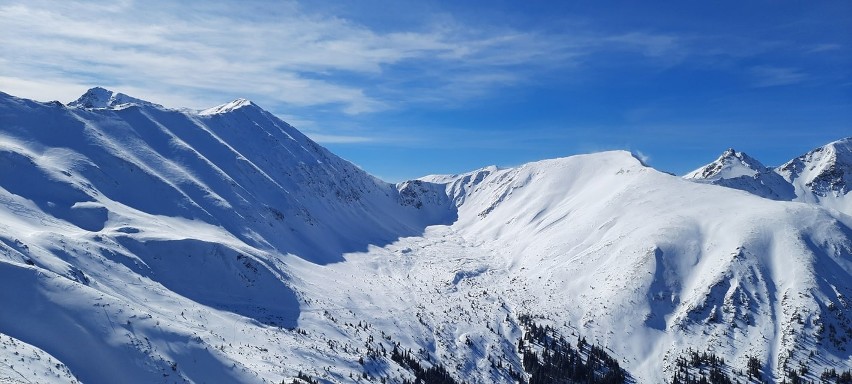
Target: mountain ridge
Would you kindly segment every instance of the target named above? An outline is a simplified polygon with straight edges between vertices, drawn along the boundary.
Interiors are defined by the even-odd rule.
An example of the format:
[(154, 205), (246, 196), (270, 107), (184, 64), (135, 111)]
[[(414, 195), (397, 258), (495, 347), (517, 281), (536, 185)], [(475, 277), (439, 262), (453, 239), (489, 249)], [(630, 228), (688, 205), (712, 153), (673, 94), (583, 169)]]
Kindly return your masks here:
[(742, 152), (739, 152), (730, 147), (715, 161), (684, 176), (686, 178), (714, 179), (725, 178), (733, 178), (745, 176), (753, 176), (764, 171), (768, 168), (755, 159)]
[(775, 168), (753, 167), (753, 172), (747, 174), (734, 171), (735, 166), (730, 160), (731, 150), (726, 151), (719, 159), (684, 176), (691, 181), (714, 184), (745, 191), (759, 196), (776, 200), (795, 201), (818, 205), (852, 215), (852, 199), (849, 195), (852, 178), (852, 136), (834, 141), (795, 158)]
[(571, 339), (586, 339), (611, 354), (636, 382), (667, 382), (679, 371), (676, 361), (691, 351), (710, 351), (726, 357), (728, 376), (747, 369), (755, 357), (763, 379), (777, 383), (789, 377), (789, 368), (810, 367), (806, 377), (815, 381), (825, 369), (852, 366), (852, 286), (852, 218), (815, 205), (777, 201), (678, 178), (649, 168), (628, 151), (615, 151), (538, 161), (511, 168), (488, 167), (458, 175), (434, 175), (393, 185), (383, 182), (319, 146), (290, 125), (243, 98), (203, 111), (171, 110), (146, 102), (116, 104), (107, 108), (42, 103), (1, 94), (0, 105), (0, 305), (17, 316), (0, 316), (0, 357), (16, 362), (10, 371), (0, 364), (0, 377), (51, 382), (213, 382), (280, 382), (301, 373), (330, 382), (414, 380), (411, 368), (385, 355), (398, 346), (427, 367), (440, 367), (457, 382), (483, 383), (531, 380), (517, 345), (529, 331), (522, 320), (532, 318)]
[(77, 107), (93, 109), (98, 108), (117, 108), (128, 105), (145, 105), (163, 108), (163, 106), (140, 99), (132, 97), (122, 93), (117, 93), (102, 87), (93, 87), (87, 91), (77, 99), (67, 104), (70, 107)]

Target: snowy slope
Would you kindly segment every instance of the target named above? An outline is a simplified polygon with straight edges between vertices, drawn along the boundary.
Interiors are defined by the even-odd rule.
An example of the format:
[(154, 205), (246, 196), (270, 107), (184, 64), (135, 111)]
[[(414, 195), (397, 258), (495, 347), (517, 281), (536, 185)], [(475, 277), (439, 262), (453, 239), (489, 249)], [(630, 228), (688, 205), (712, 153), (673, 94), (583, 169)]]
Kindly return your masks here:
[(815, 149), (776, 168), (766, 168), (756, 160), (742, 153), (729, 149), (717, 160), (684, 176), (687, 180), (713, 184), (746, 191), (759, 196), (776, 200), (796, 201), (819, 205), (852, 215), (852, 199), (849, 195), (852, 178), (852, 138), (845, 138)]
[[(734, 369), (745, 370), (749, 355), (760, 359), (765, 380), (781, 382), (785, 367), (809, 366), (812, 380), (827, 366), (850, 367), (850, 276), (852, 261), (849, 225), (817, 207), (767, 200), (737, 191), (688, 182), (644, 166), (628, 152), (611, 152), (531, 163), (511, 169), (488, 168), (463, 175), (425, 177), (424, 181), (446, 184), (447, 193), (459, 202), (459, 219), (451, 226), (432, 226), (423, 237), (402, 239), (390, 246), (348, 256), (346, 262), (328, 266), (320, 272), (306, 263), (295, 266), (301, 279), (312, 280), (317, 273), (337, 278), (328, 287), (310, 286), (311, 306), (338, 323), (353, 324), (365, 319), (398, 342), (444, 360), (458, 369), (459, 377), (476, 382), (507, 382), (507, 376), (490, 368), (490, 361), (508, 361), (520, 367), (513, 343), (520, 335), (516, 314), (534, 313), (566, 335), (581, 335), (607, 347), (640, 382), (660, 382), (672, 378), (674, 360), (689, 351), (710, 351), (724, 357)], [(359, 335), (345, 326), (335, 331), (348, 334), (339, 343)]]
[(728, 149), (716, 160), (709, 164), (687, 174), (684, 178), (693, 181), (713, 184), (746, 191), (759, 196), (775, 200), (792, 200), (795, 195), (792, 187), (779, 175), (755, 159), (742, 152), (732, 149)]
[[(197, 114), (170, 110), (122, 96), (105, 96), (102, 89), (93, 89), (81, 98), (122, 99), (118, 105), (40, 103), (0, 94), (0, 198), (3, 202), (1, 274), (4, 307), (22, 316), (0, 318), (2, 332), (39, 346), (55, 337), (54, 356), (70, 364), (80, 379), (100, 381), (129, 373), (142, 382), (150, 382), (150, 376), (126, 368), (139, 359), (153, 359), (148, 367), (137, 367), (156, 377), (170, 359), (150, 345), (138, 346), (140, 336), (130, 319), (152, 315), (132, 311), (152, 288), (190, 308), (189, 303), (242, 316), (256, 322), (294, 328), (299, 314), (299, 304), (286, 273), (273, 263), (280, 258), (293, 253), (319, 264), (340, 261), (342, 252), (365, 250), (368, 244), (384, 244), (403, 235), (418, 235), (426, 225), (452, 221), (453, 213), (448, 206), (425, 213), (404, 203), (396, 188), (375, 178), (325, 150), (282, 121), (247, 101)], [(114, 323), (112, 316), (95, 311), (94, 318), (53, 316), (62, 312), (81, 313), (102, 298), (126, 314), (120, 321), (128, 329), (118, 334), (101, 328), (104, 316)], [(84, 364), (70, 339), (102, 353), (115, 372)], [(162, 331), (165, 338), (190, 340), (187, 329)], [(20, 299), (17, 287), (27, 287), (28, 299)], [(77, 290), (78, 294), (53, 296), (51, 292)], [(154, 306), (174, 316), (178, 308)], [(134, 293), (129, 282), (138, 282), (141, 292)], [(28, 308), (27, 302), (45, 302), (37, 308)], [(46, 319), (35, 323), (19, 320), (32, 318)], [(90, 344), (100, 341), (102, 349)]]
[(792, 160), (777, 168), (776, 172), (793, 185), (797, 196), (796, 201), (800, 201), (817, 204), (836, 209), (842, 212), (852, 215), (852, 197), (849, 193), (852, 189), (852, 145), (852, 137), (833, 142), (809, 152)]
[(129, 96), (122, 93), (116, 93), (101, 87), (96, 87), (90, 89), (84, 94), (76, 100), (68, 103), (69, 106), (87, 108), (112, 108), (119, 107), (123, 105), (129, 105), (152, 106), (162, 108), (162, 106)]
[(742, 152), (729, 148), (715, 161), (707, 165), (685, 175), (684, 178), (691, 179), (699, 179), (712, 181), (722, 179), (730, 179), (742, 177), (754, 177), (768, 169), (762, 163)]
[(65, 382), (280, 382), (301, 373), (332, 382), (414, 379), (411, 371), (389, 357), (394, 346), (410, 351), (428, 366), (443, 366), (455, 379), (473, 383), (514, 382), (508, 371), (524, 371), (516, 346), (524, 331), (520, 315), (531, 315), (570, 338), (584, 337), (606, 348), (638, 382), (656, 383), (672, 377), (674, 360), (690, 348), (724, 355), (731, 369), (745, 370), (747, 356), (759, 357), (766, 380), (780, 381), (785, 366), (809, 365), (812, 380), (827, 366), (842, 370), (852, 366), (852, 310), (848, 299), (852, 293), (852, 220), (815, 206), (765, 199), (729, 189), (688, 181), (650, 169), (626, 152), (609, 152), (543, 161), (508, 169), (489, 167), (462, 175), (430, 176), (391, 186), (334, 155), (250, 101), (242, 99), (198, 112), (169, 109), (96, 87), (72, 105), (37, 102), (0, 94), (0, 351), (0, 381)]
[(527, 280), (534, 294), (530, 304), (536, 313), (548, 313), (587, 329), (596, 339), (627, 359), (633, 373), (652, 382), (657, 381), (661, 365), (665, 373), (677, 352), (687, 349), (714, 350), (743, 367), (746, 354), (760, 356), (770, 372), (777, 372), (785, 357), (793, 353), (793, 361), (809, 352), (799, 346), (814, 343), (819, 321), (845, 324), (844, 342), (824, 342), (820, 348), (823, 357), (849, 365), (848, 341), (848, 306), (839, 314), (824, 310), (830, 303), (845, 302), (850, 295), (850, 248), (848, 223), (843, 223), (817, 208), (766, 200), (730, 191), (688, 183), (646, 167), (624, 151), (545, 161), (491, 174), (460, 208), (458, 225), (461, 235), (491, 244), (495, 252), (505, 254), (509, 276)]

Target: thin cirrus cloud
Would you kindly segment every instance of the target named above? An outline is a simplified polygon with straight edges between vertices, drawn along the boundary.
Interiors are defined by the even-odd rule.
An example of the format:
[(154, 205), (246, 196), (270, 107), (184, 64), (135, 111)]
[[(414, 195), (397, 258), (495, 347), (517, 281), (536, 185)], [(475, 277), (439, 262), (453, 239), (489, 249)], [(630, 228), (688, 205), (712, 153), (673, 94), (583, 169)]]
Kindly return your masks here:
[(808, 80), (809, 76), (801, 70), (794, 68), (781, 67), (763, 66), (758, 66), (751, 69), (751, 73), (754, 77), (753, 85), (756, 87), (770, 87), (797, 84)]
[[(188, 96), (187, 105), (195, 108), (195, 95), (208, 91), (270, 95), (273, 100), (297, 106), (339, 104), (345, 113), (355, 114), (387, 108), (386, 102), (366, 93), (364, 86), (346, 85), (348, 79), (323, 80), (330, 75), (341, 73), (351, 76), (371, 77), (381, 73), (384, 66), (417, 59), (458, 60), (489, 48), (481, 41), (455, 41), (441, 32), (377, 34), (364, 27), (334, 18), (310, 18), (296, 13), (274, 20), (247, 21), (215, 14), (196, 17), (187, 21), (178, 20), (168, 14), (153, 15), (155, 20), (123, 17), (129, 12), (123, 8), (104, 10), (89, 5), (79, 4), (63, 10), (51, 10), (23, 5), (3, 6), (0, 10), (4, 56), (15, 56), (15, 62), (6, 69), (5, 77), (48, 83), (83, 83), (103, 81), (125, 87), (138, 87), (142, 84), (150, 84), (151, 91), (166, 88), (196, 90)], [(6, 86), (14, 86), (15, 82), (5, 81)]]
[[(814, 144), (848, 128), (849, 38), (843, 32), (848, 24), (848, 6), (837, 3), (816, 5), (781, 4), (767, 11), (752, 3), (730, 2), (723, 6), (692, 2), (662, 7), (623, 3), (616, 12), (609, 4), (566, 2), (531, 5), (508, 2), (397, 1), (317, 2), (246, 0), (238, 2), (220, 1), (115, 0), (107, 3), (92, 1), (7, 0), (0, 2), (0, 92), (40, 100), (71, 101), (96, 84), (170, 107), (207, 108), (240, 97), (249, 98), (319, 141), (379, 174), (411, 177), (426, 172), (458, 172), (483, 162), (505, 165), (593, 149), (638, 148), (664, 168), (684, 171), (711, 155), (691, 151), (688, 156), (701, 157), (688, 167), (673, 163), (672, 148), (703, 148), (712, 145), (747, 147), (782, 127), (823, 126), (822, 132), (807, 128)], [(435, 170), (385, 160), (389, 153), (401, 154), (413, 147), (426, 151)]]
[(154, 2), (137, 3), (125, 1), (104, 8), (100, 3), (82, 2), (52, 3), (29, 2), (0, 6), (0, 45), (4, 57), (9, 57), (0, 76), (4, 91), (41, 99), (72, 98), (86, 87), (97, 84), (115, 87), (125, 92), (138, 91), (137, 96), (198, 109), (222, 102), (224, 97), (250, 96), (261, 102), (303, 107), (334, 106), (347, 115), (397, 108), (406, 103), (443, 102), (448, 104), (489, 94), (495, 90), (531, 79), (532, 74), (551, 69), (578, 66), (592, 54), (609, 49), (635, 50), (654, 57), (679, 49), (676, 37), (638, 33), (609, 35), (577, 34), (569, 36), (506, 29), (481, 31), (444, 21), (419, 31), (379, 32), (352, 21), (329, 16), (310, 15), (294, 3), (282, 3), (269, 15), (222, 6), (206, 8)]
[[(560, 92), (576, 84), (642, 68), (658, 68), (647, 81), (665, 81), (665, 70), (673, 67), (692, 68), (743, 80), (745, 86), (760, 89), (811, 81), (810, 68), (796, 61), (760, 65), (763, 57), (784, 50), (808, 49), (827, 56), (839, 52), (841, 45), (830, 42), (791, 47), (795, 42), (680, 28), (641, 29), (586, 21), (524, 28), (485, 21), (476, 23), (443, 14), (423, 14), (421, 23), (389, 29), (311, 9), (295, 2), (213, 2), (121, 1), (108, 4), (83, 1), (13, 1), (0, 5), (0, 91), (41, 100), (73, 100), (89, 87), (99, 85), (172, 107), (205, 108), (244, 96), (277, 113), (286, 111), (294, 124), (325, 143), (358, 143), (399, 142), (400, 132), (365, 118), (375, 112), (461, 109), (483, 100), (492, 100), (540, 86), (546, 88), (557, 82)], [(404, 132), (409, 136), (428, 136), (435, 131), (411, 128)]]
[(199, 19), (192, 23), (170, 20), (168, 15), (152, 20), (123, 19), (124, 12), (115, 14), (82, 6), (59, 11), (32, 8), (22, 5), (0, 7), (0, 17), (3, 21), (3, 56), (15, 56), (15, 64), (7, 68), (6, 77), (60, 84), (100, 81), (113, 84), (123, 88), (147, 88), (149, 94), (175, 89), (195, 91), (185, 95), (186, 106), (199, 107), (196, 95), (211, 91), (239, 93), (274, 94), (277, 101), (300, 106), (324, 104), (340, 104), (349, 113), (367, 112), (381, 108), (382, 103), (365, 95), (362, 89), (310, 78), (299, 74), (332, 69), (355, 71), (369, 71), (371, 65), (367, 59), (340, 59), (333, 61), (326, 53), (330, 39), (301, 42), (291, 36), (298, 31), (316, 30), (330, 27), (308, 22), (285, 29), (264, 25), (243, 25), (237, 21), (215, 17)]

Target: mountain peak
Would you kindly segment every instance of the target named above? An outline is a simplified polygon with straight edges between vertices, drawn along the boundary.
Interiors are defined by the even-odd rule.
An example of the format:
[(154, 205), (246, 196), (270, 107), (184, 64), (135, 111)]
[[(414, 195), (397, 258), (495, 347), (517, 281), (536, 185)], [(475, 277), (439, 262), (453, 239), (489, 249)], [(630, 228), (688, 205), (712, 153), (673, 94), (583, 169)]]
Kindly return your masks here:
[(94, 109), (99, 108), (113, 108), (130, 104), (162, 107), (161, 105), (155, 104), (147, 101), (132, 97), (122, 93), (118, 93), (102, 87), (97, 86), (89, 89), (75, 101), (68, 103), (68, 106)]
[(226, 113), (231, 112), (238, 109), (246, 107), (253, 107), (259, 109), (261, 108), (250, 100), (243, 98), (239, 98), (227, 103), (203, 110), (198, 115), (210, 115)]
[(847, 159), (852, 155), (852, 137), (848, 137), (829, 143), (824, 147), (830, 147), (836, 155), (840, 157), (838, 160), (842, 160)]
[[(706, 373), (708, 359), (681, 365), (712, 344), (711, 362), (721, 381), (757, 365), (762, 379), (777, 382), (790, 377), (783, 367), (806, 367), (813, 373), (849, 370), (852, 264), (849, 259), (849, 218), (834, 211), (756, 197), (709, 184), (729, 185), (780, 201), (797, 197), (775, 186), (785, 181), (773, 171), (726, 180), (686, 182), (643, 167), (629, 151), (613, 151), (540, 161), (503, 169), (488, 167), (468, 173), (389, 185), (322, 147), (244, 98), (209, 110), (210, 116), (144, 106), (118, 110), (108, 108), (122, 98), (100, 87), (70, 108), (0, 94), (0, 308), (0, 358), (24, 369), (0, 367), (0, 376), (31, 382), (161, 382), (164, 378), (193, 382), (260, 382), (322, 379), (345, 382), (348, 375), (365, 370), (353, 361), (370, 357), (369, 374), (399, 383), (420, 374), (424, 363), (451, 382), (514, 384), (516, 377), (539, 378), (554, 365), (529, 354), (575, 357), (571, 368), (597, 367), (589, 377), (637, 382), (663, 382)], [(731, 148), (716, 162), (719, 169), (759, 167), (750, 158)], [(383, 343), (410, 355), (371, 358)], [(838, 142), (813, 157), (827, 160), (848, 148)], [(497, 359), (503, 369), (487, 369)]]
[(833, 194), (842, 196), (852, 190), (852, 137), (847, 137), (822, 146), (792, 160), (779, 167), (776, 171), (789, 181), (799, 185), (803, 189), (807, 189), (819, 196), (827, 196)]
[(745, 176), (752, 177), (764, 171), (768, 168), (757, 160), (749, 156), (743, 152), (737, 151), (732, 148), (728, 148), (713, 162), (687, 174), (684, 178), (691, 179), (701, 179), (710, 180), (735, 178)]

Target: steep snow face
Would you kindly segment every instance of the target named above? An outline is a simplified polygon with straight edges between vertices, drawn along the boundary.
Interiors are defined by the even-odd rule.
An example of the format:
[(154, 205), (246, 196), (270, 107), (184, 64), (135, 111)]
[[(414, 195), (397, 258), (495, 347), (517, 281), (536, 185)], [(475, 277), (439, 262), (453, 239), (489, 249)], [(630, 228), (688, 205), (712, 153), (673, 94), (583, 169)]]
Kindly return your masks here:
[(738, 152), (731, 148), (723, 153), (717, 160), (686, 175), (684, 178), (691, 179), (699, 179), (711, 181), (721, 179), (728, 179), (742, 177), (754, 177), (760, 173), (765, 172), (767, 169), (763, 164), (742, 152)]
[(246, 99), (240, 98), (228, 103), (227, 103), (201, 111), (197, 114), (204, 116), (205, 115), (210, 115), (221, 114), (231, 112), (237, 109), (245, 107), (258, 108), (254, 103)]
[(734, 369), (745, 370), (748, 355), (760, 358), (764, 379), (781, 382), (783, 367), (809, 366), (812, 381), (827, 367), (846, 369), (852, 365), (852, 274), (852, 221), (816, 206), (764, 199), (738, 191), (688, 181), (649, 169), (627, 152), (609, 152), (542, 161), (507, 169), (491, 167), (460, 175), (430, 176), (394, 185), (381, 182), (317, 145), (293, 128), (246, 99), (196, 113), (163, 109), (147, 102), (110, 107), (40, 103), (0, 94), (0, 304), (0, 359), (22, 363), (0, 368), (0, 378), (41, 382), (280, 382), (301, 372), (332, 382), (414, 380), (411, 371), (388, 356), (396, 344), (428, 365), (440, 364), (456, 379), (472, 383), (514, 383), (507, 370), (524, 370), (516, 345), (523, 334), (519, 315), (530, 314), (572, 340), (582, 337), (603, 346), (641, 383), (670, 380), (675, 359), (690, 349), (716, 352)]
[(738, 152), (733, 149), (728, 149), (715, 161), (683, 176), (687, 180), (718, 185), (741, 190), (766, 198), (777, 200), (792, 200), (795, 196), (792, 186), (770, 168), (765, 167), (762, 163), (742, 152)]
[(796, 158), (777, 168), (776, 172), (795, 187), (797, 201), (816, 203), (852, 215), (852, 197), (848, 194), (852, 188), (852, 148), (852, 138), (845, 138), (816, 149)]
[(468, 173), (453, 175), (431, 175), (423, 177), (420, 180), (436, 184), (445, 185), (445, 192), (450, 198), (456, 206), (461, 206), (469, 195), (475, 191), (477, 186), (487, 177), (500, 169), (495, 166), (489, 166)]
[[(626, 152), (612, 152), (530, 163), (517, 168), (493, 171), (471, 187), (453, 229), (469, 243), (494, 255), (474, 269), (483, 288), (512, 304), (516, 311), (543, 314), (568, 323), (621, 356), (641, 382), (660, 382), (671, 377), (673, 359), (685, 350), (712, 350), (741, 367), (747, 355), (758, 356), (780, 381), (783, 364), (809, 360), (806, 345), (816, 345), (813, 351), (831, 361), (849, 365), (852, 308), (847, 304), (837, 312), (825, 308), (836, 308), (852, 294), (852, 257), (848, 223), (840, 222), (819, 208), (767, 200), (734, 191), (689, 183), (646, 167)], [(825, 330), (829, 322), (845, 336), (828, 337)]]
[[(102, 109), (103, 103), (87, 103), (107, 95), (118, 101), (114, 93), (97, 87), (82, 97), (77, 109), (22, 100), (3, 95), (4, 126), (0, 138), (5, 170), (25, 173), (21, 177), (2, 181), (2, 186), (13, 193), (32, 198), (43, 210), (80, 228), (96, 232), (116, 223), (124, 208), (147, 214), (179, 217), (221, 227), (248, 245), (268, 250), (312, 256), (318, 262), (334, 261), (340, 254), (377, 242), (387, 242), (401, 235), (415, 235), (426, 225), (453, 220), (450, 206), (432, 217), (439, 221), (427, 222), (416, 208), (404, 205), (393, 185), (382, 182), (322, 148), (289, 125), (250, 102), (242, 99), (198, 114), (166, 110), (143, 101), (120, 109)], [(329, 239), (328, 232), (351, 226), (352, 230)]]
[[(18, 313), (20, 317), (1, 316), (0, 332), (44, 349), (71, 367), (82, 381), (125, 382), (127, 374), (142, 382), (153, 382), (172, 370), (168, 364), (187, 357), (229, 368), (228, 359), (211, 352), (175, 354), (139, 340), (189, 339), (200, 329), (172, 324), (160, 336), (138, 330), (137, 319), (168, 318), (202, 306), (193, 316), (236, 316), (261, 324), (296, 328), (301, 306), (286, 271), (276, 264), (280, 258), (297, 255), (319, 265), (342, 261), (342, 254), (421, 234), (427, 225), (452, 222), (456, 210), (451, 206), (422, 208), (408, 205), (393, 185), (380, 181), (314, 143), (291, 126), (253, 104), (239, 101), (214, 113), (200, 114), (169, 110), (124, 96), (94, 88), (69, 108), (58, 103), (41, 103), (0, 94), (0, 199), (3, 203), (0, 213), (0, 300), (6, 313)], [(83, 313), (106, 295), (111, 298), (103, 303), (127, 315), (106, 312), (92, 317)], [(93, 351), (89, 357), (76, 354), (77, 347)], [(92, 357), (115, 370), (101, 370)], [(109, 318), (105, 330), (97, 316)], [(19, 296), (23, 286), (30, 296)], [(133, 361), (146, 361), (147, 366), (139, 366)]]
[[(448, 195), (460, 201), (457, 221), (450, 227), (433, 227), (421, 238), (407, 238), (382, 249), (347, 257), (347, 262), (332, 265), (320, 272), (305, 264), (294, 266), (300, 277), (312, 282), (318, 273), (336, 280), (327, 286), (309, 285), (305, 292), (315, 300), (309, 306), (344, 324), (369, 319), (370, 324), (413, 350), (422, 350), (469, 382), (511, 382), (509, 378), (490, 368), (490, 360), (521, 369), (514, 347), (521, 333), (516, 324), (517, 314), (534, 313), (564, 335), (580, 335), (607, 348), (639, 382), (654, 383), (672, 379), (675, 359), (691, 350), (715, 352), (736, 369), (745, 369), (749, 355), (760, 359), (766, 380), (781, 381), (784, 366), (806, 364), (818, 373), (828, 366), (849, 367), (852, 308), (849, 302), (852, 261), (849, 222), (843, 222), (817, 207), (769, 200), (728, 189), (689, 182), (648, 168), (627, 152), (610, 152), (530, 163), (511, 169), (488, 169), (462, 175), (425, 177), (432, 183), (443, 183)], [(332, 329), (347, 335), (337, 343), (358, 334), (343, 325)]]
[(852, 215), (852, 198), (848, 198), (852, 181), (852, 137), (833, 142), (809, 152), (773, 169), (765, 168), (758, 162), (742, 153), (731, 150), (726, 151), (719, 159), (684, 176), (687, 180), (714, 184), (746, 191), (762, 197), (778, 200), (797, 201), (819, 205)]
[(68, 106), (85, 108), (115, 108), (125, 106), (129, 104), (162, 107), (162, 106), (139, 99), (131, 97), (122, 93), (115, 93), (107, 89), (100, 87), (95, 87), (90, 89), (75, 101), (68, 103)]
[(833, 142), (809, 152), (779, 167), (778, 172), (783, 175), (786, 179), (801, 189), (807, 189), (816, 195), (823, 196), (833, 195), (837, 196), (847, 194), (852, 188), (852, 141), (852, 137)]
[(43, 350), (7, 335), (0, 333), (0, 348), (4, 351), (0, 354), (4, 359), (4, 364), (0, 364), (0, 379), (5, 383), (38, 383), (50, 381), (54, 382), (75, 383), (76, 378), (64, 364)]

